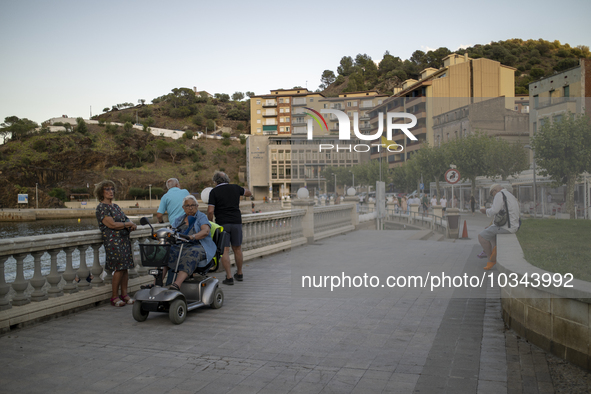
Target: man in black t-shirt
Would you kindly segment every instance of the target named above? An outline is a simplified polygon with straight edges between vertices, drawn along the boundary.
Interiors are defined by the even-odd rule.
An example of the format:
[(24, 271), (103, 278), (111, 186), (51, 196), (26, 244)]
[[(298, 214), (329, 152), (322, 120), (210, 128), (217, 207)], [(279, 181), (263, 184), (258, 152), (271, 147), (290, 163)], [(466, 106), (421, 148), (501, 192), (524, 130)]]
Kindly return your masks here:
[[(224, 252), (221, 259), (224, 268), (226, 272), (226, 279), (222, 282), (227, 285), (234, 285), (234, 278), (239, 281), (243, 281), (242, 264), (243, 266), (242, 241), (242, 225), (241, 214), (239, 206), (241, 196), (250, 197), (252, 194), (249, 190), (237, 185), (231, 184), (229, 178), (224, 172), (218, 171), (214, 175), (212, 180), (217, 184), (209, 194), (207, 217), (212, 222), (215, 214), (215, 222), (224, 227), (224, 231), (229, 234), (229, 241), (224, 247)], [(231, 268), (229, 256), (229, 248), (230, 244), (234, 253), (237, 271), (233, 278), (231, 272)]]

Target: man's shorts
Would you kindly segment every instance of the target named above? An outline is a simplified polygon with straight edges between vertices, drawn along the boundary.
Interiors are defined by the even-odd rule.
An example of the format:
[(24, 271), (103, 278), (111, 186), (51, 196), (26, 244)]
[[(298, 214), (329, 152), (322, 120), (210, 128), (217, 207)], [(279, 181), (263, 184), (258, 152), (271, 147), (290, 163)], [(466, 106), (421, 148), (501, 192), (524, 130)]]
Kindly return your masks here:
[(508, 229), (496, 226), (497, 225), (491, 225), (482, 231), (480, 234), (484, 239), (490, 242), (491, 241), (496, 240), (496, 236), (499, 234), (511, 234), (511, 233)]
[(223, 247), (235, 246), (233, 247), (241, 246), (243, 238), (242, 229), (242, 224), (223, 224), (224, 231), (230, 236), (226, 238), (226, 243)]

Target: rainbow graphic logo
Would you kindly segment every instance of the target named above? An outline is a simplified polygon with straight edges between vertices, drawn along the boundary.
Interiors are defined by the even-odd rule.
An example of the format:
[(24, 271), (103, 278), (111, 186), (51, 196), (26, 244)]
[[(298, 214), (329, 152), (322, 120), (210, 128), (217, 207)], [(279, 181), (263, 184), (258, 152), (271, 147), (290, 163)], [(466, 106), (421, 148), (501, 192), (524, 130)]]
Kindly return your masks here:
[[(314, 113), (315, 114), (307, 113), (307, 115), (309, 115), (317, 122), (321, 129), (322, 129), (322, 124), (320, 123), (320, 119), (324, 125), (326, 130), (328, 131), (328, 127), (326, 122), (323, 116), (317, 111), (313, 109), (308, 107), (304, 107), (304, 109), (308, 110)], [(313, 115), (316, 114), (317, 116)]]

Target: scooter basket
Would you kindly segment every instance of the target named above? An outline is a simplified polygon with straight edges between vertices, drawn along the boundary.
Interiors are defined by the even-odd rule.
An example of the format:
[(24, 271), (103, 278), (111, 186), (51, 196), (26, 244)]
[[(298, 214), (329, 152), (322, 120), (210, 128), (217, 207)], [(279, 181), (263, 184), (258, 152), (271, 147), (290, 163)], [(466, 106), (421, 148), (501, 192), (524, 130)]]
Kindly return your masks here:
[(160, 267), (168, 265), (170, 250), (171, 245), (149, 244), (139, 244), (142, 264), (145, 267)]

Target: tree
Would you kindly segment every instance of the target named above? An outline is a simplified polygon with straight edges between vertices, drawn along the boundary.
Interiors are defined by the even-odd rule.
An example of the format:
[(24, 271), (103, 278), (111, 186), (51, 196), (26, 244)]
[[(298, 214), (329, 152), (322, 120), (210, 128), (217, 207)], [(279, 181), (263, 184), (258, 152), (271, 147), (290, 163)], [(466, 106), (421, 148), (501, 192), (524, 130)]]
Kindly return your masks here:
[(131, 130), (133, 126), (131, 122), (126, 122), (123, 127), (125, 131), (125, 132), (129, 133)]
[(206, 119), (215, 119), (219, 117), (219, 115), (217, 110), (215, 106), (211, 105), (205, 105), (202, 112)]
[(240, 101), (244, 99), (244, 93), (240, 92), (235, 92), (232, 96), (232, 100), (235, 101)]
[(247, 97), (251, 98), (256, 95), (255, 94), (255, 93), (250, 91), (248, 91), (245, 93)]
[(324, 70), (321, 77), (321, 82), (320, 88), (325, 89), (329, 87), (336, 79), (336, 77), (333, 71), (329, 70)]
[(509, 176), (515, 175), (529, 168), (529, 158), (522, 144), (514, 143), (510, 143), (505, 140), (495, 140), (493, 139), (486, 155), (487, 165), (489, 168), (488, 176), (494, 179), (498, 176), (505, 182)]
[(76, 119), (77, 123), (76, 131), (82, 134), (86, 134), (88, 131), (88, 127), (86, 123), (83, 118), (79, 117)]
[(353, 60), (350, 56), (346, 56), (342, 58), (340, 62), (340, 66), (338, 66), (337, 71), (339, 75), (347, 76), (354, 72), (354, 65)]
[(439, 147), (433, 147), (426, 144), (412, 157), (411, 161), (415, 162), (418, 168), (418, 170), (425, 180), (434, 180), (436, 184), (436, 194), (440, 196), (439, 189), (440, 191), (439, 183), (445, 173), (449, 168), (449, 160), (446, 145)]
[(4, 140), (5, 141), (9, 134), (12, 140), (22, 140), (29, 134), (38, 127), (38, 124), (26, 118), (21, 119), (15, 116), (10, 116), (5, 118), (4, 122), (0, 126), (0, 135), (2, 135)]
[(213, 132), (215, 129), (215, 122), (213, 120), (209, 119), (208, 121), (207, 119), (206, 125), (207, 129), (211, 132)]
[(128, 192), (129, 195), (135, 199), (133, 200), (137, 200), (138, 197), (144, 197), (147, 193), (147, 191), (141, 188), (133, 187), (131, 187)]
[(230, 96), (228, 94), (222, 93), (215, 93), (214, 96), (214, 98), (218, 99), (221, 102), (227, 102), (230, 100)]
[(103, 112), (108, 112), (109, 110), (108, 106), (107, 108), (106, 106), (103, 110)]
[(490, 172), (486, 158), (487, 153), (492, 140), (489, 136), (483, 133), (478, 132), (463, 138), (458, 138), (449, 143), (446, 149), (449, 149), (448, 164), (455, 164), (463, 179), (467, 179), (471, 181), (471, 191), (472, 195), (476, 195), (476, 176), (488, 176)]
[(531, 143), (534, 150), (536, 163), (542, 175), (549, 175), (554, 182), (554, 186), (565, 184), (567, 189), (566, 206), (571, 219), (575, 219), (574, 194), (576, 182), (579, 175), (586, 171), (591, 172), (591, 127), (590, 119), (585, 115), (574, 115), (570, 112), (559, 120), (555, 118), (553, 122), (546, 121), (541, 128), (533, 137)]

